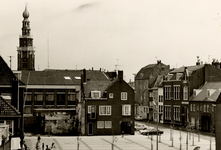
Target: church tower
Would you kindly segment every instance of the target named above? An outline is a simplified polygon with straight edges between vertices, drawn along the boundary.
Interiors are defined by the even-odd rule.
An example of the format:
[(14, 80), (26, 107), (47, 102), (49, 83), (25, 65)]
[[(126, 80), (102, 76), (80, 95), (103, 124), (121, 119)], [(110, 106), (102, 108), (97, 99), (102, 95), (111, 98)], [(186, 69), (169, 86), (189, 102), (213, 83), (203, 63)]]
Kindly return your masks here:
[(35, 51), (33, 45), (33, 39), (31, 35), (30, 34), (31, 29), (30, 28), (30, 21), (28, 20), (29, 16), (29, 12), (27, 10), (27, 5), (25, 8), (25, 12), (24, 10), (23, 15), (24, 20), (22, 22), (22, 35), (20, 35), (19, 40), (19, 47), (17, 47), (17, 49), (18, 55), (17, 53), (18, 59), (17, 70), (35, 70)]

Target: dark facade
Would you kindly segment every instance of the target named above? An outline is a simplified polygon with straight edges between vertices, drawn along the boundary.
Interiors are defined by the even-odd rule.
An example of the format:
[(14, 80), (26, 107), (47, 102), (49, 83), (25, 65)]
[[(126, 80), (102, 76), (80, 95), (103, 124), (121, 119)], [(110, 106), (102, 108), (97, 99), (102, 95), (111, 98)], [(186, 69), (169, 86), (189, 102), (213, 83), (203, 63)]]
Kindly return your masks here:
[(189, 112), (191, 126), (192, 126), (196, 129), (200, 129), (200, 130), (209, 132), (211, 131), (211, 127), (213, 127), (215, 123), (215, 122), (216, 102), (220, 94), (221, 82), (219, 81), (220, 82), (213, 81), (215, 82), (209, 82), (205, 83), (202, 87), (192, 90), (194, 91), (192, 96), (191, 96), (189, 104), (190, 108), (190, 114)]
[[(97, 81), (96, 83), (90, 83), (90, 81), (85, 84), (86, 93), (85, 98), (86, 125), (86, 135), (118, 135), (123, 133), (126, 134), (134, 134), (134, 91), (123, 79), (123, 72), (119, 71), (117, 78), (112, 81)], [(94, 98), (93, 95), (94, 92), (100, 92), (102, 95), (98, 98)], [(86, 87), (91, 84), (95, 85), (90, 88)]]
[[(167, 77), (163, 83), (164, 93), (164, 123), (171, 123), (177, 125), (184, 126), (190, 123), (191, 119), (189, 115), (190, 110), (190, 106), (189, 104), (190, 98), (193, 94), (193, 89), (197, 89), (205, 83), (207, 82), (216, 81), (220, 81), (221, 79), (221, 70), (212, 65), (208, 64), (204, 64), (206, 65), (200, 65), (184, 67), (179, 68), (174, 70), (169, 73)], [(206, 113), (204, 116), (208, 116)], [(209, 118), (203, 117), (207, 119)]]
[(11, 70), (7, 65), (1, 56), (0, 57), (0, 69), (1, 67), (0, 74), (0, 106), (1, 104), (0, 113), (0, 124), (5, 124), (9, 125), (11, 133), (16, 136), (19, 136), (20, 132), (19, 128), (20, 130), (22, 127), (22, 123), (21, 125), (22, 120), (23, 106), (23, 95), (25, 87), (25, 84), (18, 80)]

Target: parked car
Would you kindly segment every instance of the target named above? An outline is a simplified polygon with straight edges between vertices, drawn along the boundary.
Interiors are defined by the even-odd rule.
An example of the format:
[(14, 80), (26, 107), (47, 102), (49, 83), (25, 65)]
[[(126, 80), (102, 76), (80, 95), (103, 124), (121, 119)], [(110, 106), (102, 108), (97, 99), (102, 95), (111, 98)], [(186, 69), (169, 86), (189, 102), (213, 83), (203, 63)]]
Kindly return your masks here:
[(137, 115), (136, 117), (135, 115), (135, 120), (140, 121), (144, 120), (143, 119), (142, 116)]
[(137, 131), (145, 129), (155, 129), (152, 127), (148, 127), (147, 125), (143, 124), (135, 123), (134, 130), (136, 131), (137, 129)]
[(158, 135), (163, 134), (163, 131), (159, 130), (158, 131), (157, 133), (157, 129), (151, 128), (153, 129), (148, 128), (144, 128), (146, 129), (140, 130), (138, 131), (143, 135), (157, 135), (158, 132)]

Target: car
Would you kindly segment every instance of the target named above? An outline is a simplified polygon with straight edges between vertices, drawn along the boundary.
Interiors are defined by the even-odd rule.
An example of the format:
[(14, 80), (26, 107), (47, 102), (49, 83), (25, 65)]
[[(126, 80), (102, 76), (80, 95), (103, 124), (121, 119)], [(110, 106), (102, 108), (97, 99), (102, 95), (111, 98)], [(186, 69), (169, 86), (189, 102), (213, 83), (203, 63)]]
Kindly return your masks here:
[(137, 131), (145, 129), (153, 129), (153, 127), (148, 127), (147, 125), (143, 124), (135, 123), (135, 125), (134, 130)]
[(156, 134), (160, 135), (163, 134), (163, 131), (159, 130), (157, 132), (157, 129), (151, 128), (153, 129), (148, 128), (144, 128), (146, 129), (140, 130), (138, 131), (143, 135), (158, 135)]
[(144, 120), (143, 119), (142, 116), (137, 115), (136, 117), (135, 115), (135, 120), (140, 121)]

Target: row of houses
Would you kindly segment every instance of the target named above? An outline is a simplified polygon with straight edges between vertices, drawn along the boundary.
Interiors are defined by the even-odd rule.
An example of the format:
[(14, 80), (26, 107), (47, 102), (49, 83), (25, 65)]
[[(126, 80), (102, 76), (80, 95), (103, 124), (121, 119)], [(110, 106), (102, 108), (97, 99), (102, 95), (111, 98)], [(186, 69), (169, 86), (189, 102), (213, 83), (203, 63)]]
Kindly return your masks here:
[[(73, 116), (79, 132), (74, 134), (89, 135), (121, 134), (123, 132), (126, 134), (134, 134), (134, 91), (123, 79), (123, 71), (113, 72), (104, 72), (101, 70), (55, 70), (33, 71), (22, 70), (12, 72), (3, 59), (0, 57), (1, 78), (0, 83), (1, 87), (0, 91), (1, 97), (1, 108), (0, 123), (11, 125), (10, 126), (12, 134), (19, 135), (19, 132), (22, 127), (22, 122), (24, 122), (24, 126), (26, 127), (30, 121), (25, 122), (28, 118), (39, 117), (45, 117), (46, 124), (50, 121), (51, 126), (54, 121), (58, 121), (62, 118), (67, 120), (67, 116)], [(47, 132), (56, 133), (56, 129), (49, 129), (50, 131), (45, 127), (44, 131)], [(64, 115), (60, 119), (56, 116)], [(23, 129), (26, 133), (26, 128)], [(36, 129), (32, 128), (30, 129), (34, 130)]]
[(151, 64), (144, 67), (139, 71), (135, 77), (135, 115), (143, 116), (141, 118), (148, 120), (178, 126), (185, 126), (189, 125), (196, 129), (199, 129), (203, 131), (211, 131), (214, 129), (215, 119), (216, 100), (219, 98), (221, 86), (221, 69), (217, 63), (207, 64), (202, 64), (198, 62), (193, 66), (185, 66), (175, 69), (170, 69), (170, 67), (158, 61), (156, 64)]

